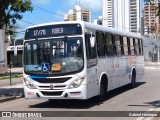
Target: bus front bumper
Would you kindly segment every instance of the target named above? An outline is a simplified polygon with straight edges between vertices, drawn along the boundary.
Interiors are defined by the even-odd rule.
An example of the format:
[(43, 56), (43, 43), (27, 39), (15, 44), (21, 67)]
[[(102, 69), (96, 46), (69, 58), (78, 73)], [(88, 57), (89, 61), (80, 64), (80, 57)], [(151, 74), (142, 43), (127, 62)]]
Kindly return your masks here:
[(59, 91), (55, 90), (44, 90), (34, 89), (30, 89), (26, 86), (24, 86), (24, 90), (25, 98), (28, 99), (87, 99), (86, 94), (86, 85), (81, 85), (81, 86), (77, 88), (69, 89), (57, 90)]

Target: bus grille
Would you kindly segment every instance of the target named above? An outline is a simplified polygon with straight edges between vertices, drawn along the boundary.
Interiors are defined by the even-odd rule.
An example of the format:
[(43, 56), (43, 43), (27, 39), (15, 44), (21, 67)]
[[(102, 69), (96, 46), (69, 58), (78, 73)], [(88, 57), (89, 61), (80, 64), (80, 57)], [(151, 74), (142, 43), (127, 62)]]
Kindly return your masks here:
[[(66, 88), (66, 85), (57, 85), (56, 87), (55, 85), (53, 89), (62, 89)], [(39, 89), (47, 90), (52, 88), (49, 87), (51, 86), (41, 86), (43, 85), (39, 86), (38, 85)]]
[(33, 80), (38, 82), (41, 83), (63, 83), (71, 79), (71, 77), (68, 77), (64, 78), (33, 78)]
[(63, 92), (63, 91), (52, 92), (48, 92), (44, 91), (46, 92), (42, 91), (40, 92), (45, 96), (61, 96)]

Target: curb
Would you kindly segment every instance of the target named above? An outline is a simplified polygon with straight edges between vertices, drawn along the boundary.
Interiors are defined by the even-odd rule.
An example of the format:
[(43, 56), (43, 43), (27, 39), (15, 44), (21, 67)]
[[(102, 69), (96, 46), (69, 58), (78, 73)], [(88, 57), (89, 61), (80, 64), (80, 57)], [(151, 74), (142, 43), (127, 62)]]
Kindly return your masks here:
[(160, 67), (155, 67), (157, 66), (154, 67), (150, 66), (152, 67), (146, 66), (145, 65), (145, 69), (148, 70), (160, 70)]
[(5, 97), (1, 99), (0, 98), (0, 102), (4, 102), (16, 99), (16, 96), (13, 96), (9, 97)]
[[(10, 79), (10, 75), (0, 75), (0, 80), (3, 80)], [(12, 80), (14, 78), (20, 78), (24, 76), (21, 74), (14, 74), (16, 75), (12, 74), (11, 76)]]
[[(0, 98), (0, 103), (3, 102), (4, 102), (16, 99), (23, 98), (24, 96), (24, 94), (22, 92), (20, 95), (16, 96), (4, 96), (4, 98)], [(3, 96), (2, 95), (2, 97), (3, 97)]]

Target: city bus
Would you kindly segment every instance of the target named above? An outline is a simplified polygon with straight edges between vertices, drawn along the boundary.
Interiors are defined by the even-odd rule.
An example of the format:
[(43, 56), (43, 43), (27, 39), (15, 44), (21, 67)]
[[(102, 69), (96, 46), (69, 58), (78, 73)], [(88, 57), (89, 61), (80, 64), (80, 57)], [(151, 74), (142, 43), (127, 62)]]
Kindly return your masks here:
[(121, 31), (113, 28), (108, 28), (101, 25), (96, 25), (91, 23), (80, 21), (65, 21), (61, 22), (56, 22), (43, 24), (32, 26), (26, 29), (25, 33), (24, 42), (24, 53), (23, 57), (24, 69), (24, 88), (25, 98), (30, 99), (46, 99), (50, 100), (61, 99), (74, 99), (85, 100), (94, 97), (100, 98), (101, 99), (105, 97), (107, 92), (125, 85), (130, 84), (131, 87), (135, 87), (136, 81), (143, 77), (144, 69), (143, 42), (141, 36), (133, 33)]

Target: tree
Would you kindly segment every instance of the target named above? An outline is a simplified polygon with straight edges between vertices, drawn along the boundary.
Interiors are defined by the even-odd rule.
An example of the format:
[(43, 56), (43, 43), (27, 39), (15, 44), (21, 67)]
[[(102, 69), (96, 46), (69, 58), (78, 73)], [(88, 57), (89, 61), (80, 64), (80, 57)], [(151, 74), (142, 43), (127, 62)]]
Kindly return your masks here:
[(160, 0), (158, 0), (158, 4), (157, 11), (158, 9), (157, 15), (160, 16)]
[(12, 43), (14, 41), (17, 35), (17, 30), (19, 29), (19, 25), (17, 24), (13, 24), (15, 25), (10, 25), (10, 27), (9, 32), (6, 28), (6, 32), (9, 33), (10, 33), (11, 41)]
[(25, 13), (27, 11), (31, 11), (32, 13), (33, 7), (31, 5), (31, 0), (0, 0), (0, 29), (5, 28), (7, 32), (10, 32), (8, 33), (13, 34), (12, 28), (13, 28), (16, 23), (16, 20), (21, 20), (23, 18), (22, 13)]

